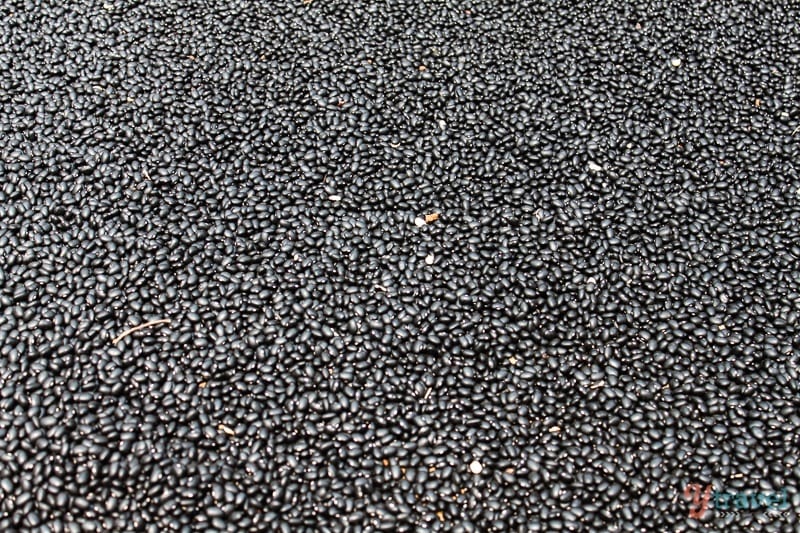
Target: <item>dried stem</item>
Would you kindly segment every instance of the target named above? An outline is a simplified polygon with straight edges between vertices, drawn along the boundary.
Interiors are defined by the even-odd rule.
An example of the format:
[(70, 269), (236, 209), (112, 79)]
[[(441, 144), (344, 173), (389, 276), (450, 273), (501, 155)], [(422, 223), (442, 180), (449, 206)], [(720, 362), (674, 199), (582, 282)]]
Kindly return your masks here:
[(112, 340), (112, 344), (117, 344), (121, 340), (127, 336), (137, 331), (150, 327), (161, 324), (168, 324), (172, 321), (169, 319), (159, 319), (144, 323), (129, 329), (125, 331), (118, 336)]

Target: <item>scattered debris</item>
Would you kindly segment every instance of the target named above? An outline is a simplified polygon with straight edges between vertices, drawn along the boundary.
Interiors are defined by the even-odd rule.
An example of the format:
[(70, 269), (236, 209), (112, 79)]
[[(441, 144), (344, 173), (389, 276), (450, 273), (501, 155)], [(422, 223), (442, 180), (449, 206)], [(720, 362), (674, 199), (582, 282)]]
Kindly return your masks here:
[(160, 319), (154, 320), (138, 325), (125, 331), (112, 340), (112, 344), (116, 344), (129, 335), (136, 332), (146, 328), (158, 325), (171, 323), (171, 319)]
[(476, 475), (480, 474), (483, 470), (483, 466), (478, 460), (474, 460), (470, 463), (469, 468), (470, 472)]
[(235, 431), (231, 428), (223, 424), (219, 424), (217, 428), (220, 431), (230, 436), (234, 436), (235, 435)]
[(425, 225), (433, 222), (439, 219), (440, 215), (439, 213), (431, 213), (426, 215), (423, 217), (416, 217), (414, 220), (414, 224), (419, 227), (421, 227)]

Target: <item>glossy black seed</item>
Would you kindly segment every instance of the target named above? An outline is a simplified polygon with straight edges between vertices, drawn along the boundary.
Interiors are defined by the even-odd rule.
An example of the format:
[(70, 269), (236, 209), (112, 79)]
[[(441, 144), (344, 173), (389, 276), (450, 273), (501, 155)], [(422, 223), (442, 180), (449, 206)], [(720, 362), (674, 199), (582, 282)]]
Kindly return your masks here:
[[(798, 327), (800, 312), (800, 111), (798, 10), (794, 2), (486, 2), (197, 1), (169, 2), (88, 1), (66, 5), (8, 0), (0, 5), (0, 475), (0, 530), (441, 531), (794, 531), (799, 507)], [(749, 511), (690, 518), (691, 484), (726, 491), (785, 492), (788, 507), (778, 519)]]

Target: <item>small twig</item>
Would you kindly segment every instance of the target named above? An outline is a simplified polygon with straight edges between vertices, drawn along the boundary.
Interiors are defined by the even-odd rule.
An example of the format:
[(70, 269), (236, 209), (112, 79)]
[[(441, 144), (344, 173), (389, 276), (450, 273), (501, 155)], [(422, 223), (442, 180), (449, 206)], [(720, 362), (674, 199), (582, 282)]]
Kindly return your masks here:
[(793, 136), (800, 131), (800, 125), (798, 125), (793, 131), (791, 135), (792, 136)]
[(116, 344), (124, 338), (133, 333), (140, 330), (153, 326), (161, 324), (168, 324), (172, 321), (169, 319), (159, 319), (144, 323), (129, 329), (125, 331), (118, 336), (112, 340), (112, 344)]

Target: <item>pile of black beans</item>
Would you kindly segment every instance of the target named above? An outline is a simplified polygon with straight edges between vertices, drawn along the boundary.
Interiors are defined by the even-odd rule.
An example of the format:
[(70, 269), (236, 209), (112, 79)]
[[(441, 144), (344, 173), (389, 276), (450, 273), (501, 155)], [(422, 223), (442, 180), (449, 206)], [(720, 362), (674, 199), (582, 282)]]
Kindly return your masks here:
[[(497, 531), (796, 531), (800, 507), (800, 81), (800, 4), (793, 1), (353, 0), (3, 0), (0, 4), (0, 531)], [(725, 510), (717, 497), (724, 491), (750, 498)]]

